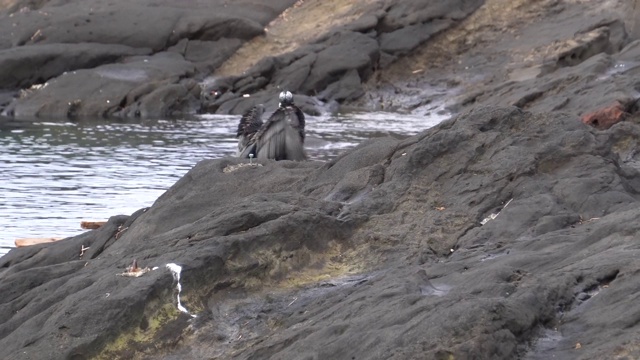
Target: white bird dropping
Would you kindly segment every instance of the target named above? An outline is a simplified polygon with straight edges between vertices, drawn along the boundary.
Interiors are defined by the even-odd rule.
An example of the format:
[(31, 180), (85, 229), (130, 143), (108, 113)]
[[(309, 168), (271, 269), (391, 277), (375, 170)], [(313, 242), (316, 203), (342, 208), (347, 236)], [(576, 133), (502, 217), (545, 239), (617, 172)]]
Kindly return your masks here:
[(166, 268), (172, 273), (174, 280), (176, 280), (177, 284), (177, 288), (178, 292), (177, 297), (177, 306), (180, 311), (190, 315), (195, 318), (196, 316), (189, 313), (189, 312), (181, 303), (180, 297), (181, 291), (181, 286), (180, 279), (182, 267), (174, 263), (168, 263), (170, 264), (166, 264)]

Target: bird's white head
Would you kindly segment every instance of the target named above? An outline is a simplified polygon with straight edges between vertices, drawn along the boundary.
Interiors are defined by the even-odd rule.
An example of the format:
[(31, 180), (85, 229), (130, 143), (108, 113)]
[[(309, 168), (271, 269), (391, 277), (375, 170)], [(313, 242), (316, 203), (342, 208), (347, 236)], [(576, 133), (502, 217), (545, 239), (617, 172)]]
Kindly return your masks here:
[(280, 106), (283, 107), (284, 106), (288, 106), (293, 105), (293, 94), (289, 91), (284, 91), (279, 94), (279, 96)]

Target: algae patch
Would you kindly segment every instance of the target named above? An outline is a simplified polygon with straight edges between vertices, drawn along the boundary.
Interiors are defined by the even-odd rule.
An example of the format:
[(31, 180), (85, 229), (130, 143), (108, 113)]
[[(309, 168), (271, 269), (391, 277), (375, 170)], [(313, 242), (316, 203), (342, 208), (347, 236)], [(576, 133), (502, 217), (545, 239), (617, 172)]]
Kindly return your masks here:
[[(177, 322), (181, 313), (172, 302), (166, 302), (148, 316), (144, 316), (139, 326), (121, 333), (116, 339), (106, 345), (99, 355), (93, 358), (96, 360), (104, 360), (135, 359), (140, 358), (146, 353), (151, 352), (155, 353), (163, 347), (173, 345), (166, 342), (167, 338), (174, 342), (182, 337), (175, 334), (166, 334), (166, 329), (169, 324)], [(146, 308), (155, 308), (160, 304), (157, 299)], [(184, 327), (179, 327), (181, 331)]]
[(286, 248), (279, 244), (230, 257), (218, 268), (184, 274), (185, 286), (181, 299), (187, 308), (197, 314), (203, 314), (195, 324), (190, 316), (177, 310), (174, 296), (163, 296), (148, 303), (139, 325), (125, 331), (107, 345), (95, 359), (140, 359), (162, 355), (178, 348), (197, 346), (218, 355), (231, 351), (239, 351), (260, 341), (280, 327), (287, 312), (295, 305), (313, 300), (315, 296), (338, 287), (343, 283), (353, 282), (351, 275), (364, 271), (367, 265), (359, 252), (336, 240), (332, 240), (313, 250), (304, 245), (294, 249)]
[(317, 252), (304, 247), (291, 251), (286, 251), (278, 247), (263, 249), (255, 252), (249, 257), (242, 259), (231, 259), (227, 261), (227, 267), (232, 274), (236, 274), (234, 281), (235, 286), (256, 290), (264, 287), (273, 288), (288, 288), (302, 286), (316, 282), (359, 272), (365, 269), (364, 263), (358, 260), (353, 251), (344, 249), (344, 245), (335, 241), (330, 241), (324, 251)]

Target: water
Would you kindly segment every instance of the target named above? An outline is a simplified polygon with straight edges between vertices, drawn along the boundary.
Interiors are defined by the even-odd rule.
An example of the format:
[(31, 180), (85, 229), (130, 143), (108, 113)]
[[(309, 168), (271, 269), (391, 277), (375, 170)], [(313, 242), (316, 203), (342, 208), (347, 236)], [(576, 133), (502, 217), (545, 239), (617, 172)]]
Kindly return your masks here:
[[(81, 234), (80, 222), (84, 220), (104, 220), (113, 215), (123, 214), (128, 215), (141, 208), (151, 206), (154, 201), (200, 160), (234, 155), (238, 146), (234, 134), (239, 116), (206, 115), (193, 120), (120, 121), (42, 122), (0, 121), (0, 255), (5, 254), (17, 238), (66, 237)], [(306, 148), (311, 159), (327, 160), (368, 138), (383, 136), (392, 133), (410, 135), (431, 127), (449, 116), (443, 115), (418, 116), (387, 113), (367, 113), (333, 116), (308, 117)]]

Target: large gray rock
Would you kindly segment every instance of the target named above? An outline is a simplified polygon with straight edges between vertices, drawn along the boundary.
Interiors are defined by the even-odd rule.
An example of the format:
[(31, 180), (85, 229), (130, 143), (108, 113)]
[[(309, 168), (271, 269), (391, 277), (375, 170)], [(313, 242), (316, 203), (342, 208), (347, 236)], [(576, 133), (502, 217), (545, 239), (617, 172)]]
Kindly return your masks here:
[(380, 42), (381, 50), (389, 54), (396, 55), (406, 54), (438, 33), (448, 28), (458, 21), (463, 19), (480, 6), (484, 2), (480, 1), (445, 2), (433, 1), (408, 0), (400, 2), (392, 2), (385, 15), (381, 20), (377, 28), (381, 31)]
[[(562, 111), (582, 116), (619, 102), (628, 105), (637, 99), (637, 85), (636, 76), (640, 71), (637, 62), (640, 58), (633, 43), (629, 43), (627, 32), (622, 21), (605, 12), (597, 14), (585, 21), (573, 18), (572, 14), (581, 14), (585, 11), (583, 6), (557, 8), (557, 13), (544, 19), (538, 26), (525, 28), (519, 31), (517, 38), (506, 39), (494, 56), (495, 61), (487, 61), (484, 55), (460, 62), (471, 72), (481, 74), (482, 81), (474, 82), (456, 99), (449, 102), (451, 111), (463, 111), (479, 104), (501, 106), (515, 106), (535, 112), (546, 111)], [(505, 53), (512, 53), (515, 58), (524, 59), (519, 62), (505, 61)], [(525, 52), (519, 44), (527, 43), (535, 41)]]
[[(26, 118), (39, 117), (112, 116), (170, 116), (175, 112), (185, 114), (199, 109), (199, 92), (187, 86), (184, 91), (176, 91), (183, 76), (199, 81), (232, 55), (245, 42), (265, 32), (263, 27), (296, 1), (292, 0), (266, 1), (197, 1), (178, 5), (169, 1), (146, 0), (133, 2), (119, 1), (105, 2), (92, 0), (88, 1), (18, 1), (0, 14), (0, 76), (0, 87), (10, 90), (47, 82), (47, 86), (28, 90), (4, 111), (4, 115)], [(160, 53), (169, 51), (180, 54), (189, 70), (176, 75), (175, 65), (168, 64), (165, 75), (148, 76), (148, 72), (155, 72), (155, 64), (139, 63), (134, 56)], [(120, 104), (120, 99), (128, 98), (133, 85), (138, 93), (143, 89), (156, 90), (159, 82), (170, 87), (164, 91), (173, 94), (169, 96), (147, 93), (147, 103), (142, 110), (126, 109), (130, 104)], [(117, 80), (95, 74), (105, 70), (101, 65), (108, 65), (120, 74)], [(69, 72), (86, 68), (74, 75)], [(146, 74), (138, 76), (139, 71)]]
[(198, 1), (179, 5), (169, 1), (159, 1), (147, 0), (132, 2), (118, 1), (106, 2), (95, 0), (87, 1), (70, 1), (59, 4), (55, 2), (46, 2), (38, 9), (30, 10), (26, 1), (24, 9), (5, 16), (7, 20), (0, 22), (0, 47), (5, 48), (16, 46), (36, 44), (77, 43), (117, 44), (150, 49), (160, 51), (184, 38), (195, 40), (213, 41), (222, 38), (235, 38), (247, 40), (262, 33), (264, 25), (290, 5), (292, 1), (278, 1), (254, 5), (252, 1), (234, 1), (231, 5), (221, 0), (205, 2)]
[[(293, 4), (295, 0), (263, 1), (195, 1), (179, 5), (169, 1), (146, 0), (133, 2), (69, 1), (44, 1), (35, 3), (26, 0), (15, 2), (0, 14), (0, 44), (10, 65), (0, 70), (0, 86), (12, 90), (55, 79), (68, 71), (93, 68), (107, 64), (127, 68), (131, 62), (121, 60), (131, 55), (167, 52), (179, 53), (194, 69), (184, 76), (200, 82), (233, 55), (246, 41), (263, 34), (266, 25)], [(266, 58), (244, 73), (223, 81), (231, 83), (223, 91), (205, 86), (200, 93), (189, 87), (179, 91), (175, 78), (157, 79), (136, 88), (136, 94), (144, 89), (155, 90), (159, 81), (171, 88), (164, 90), (172, 95), (146, 94), (148, 103), (141, 109), (127, 108), (130, 104), (121, 104), (119, 109), (90, 106), (90, 111), (76, 110), (74, 104), (91, 104), (95, 85), (86, 75), (67, 77), (57, 83), (66, 83), (64, 90), (73, 88), (70, 94), (52, 96), (50, 92), (41, 95), (39, 88), (31, 89), (2, 111), (4, 115), (26, 118), (53, 116), (165, 116), (197, 112), (239, 113), (255, 101), (246, 99), (243, 95), (250, 94), (259, 99), (274, 98), (280, 90), (286, 89), (330, 103), (356, 100), (364, 94), (363, 82), (367, 81), (375, 71), (388, 65), (402, 55), (409, 53), (436, 34), (458, 23), (481, 5), (483, 1), (411, 1), (401, 0), (357, 4), (347, 15), (354, 21), (331, 29), (311, 40), (304, 40), (299, 48), (273, 58)], [(100, 86), (108, 88), (109, 97), (130, 98), (128, 87), (119, 82), (110, 83), (102, 79)], [(27, 61), (14, 61), (17, 57)], [(202, 81), (207, 84), (217, 81)]]
[(367, 78), (373, 73), (373, 66), (377, 61), (379, 53), (377, 41), (369, 36), (358, 33), (350, 32), (338, 33), (332, 36), (323, 43), (326, 47), (317, 53), (316, 60), (300, 90), (306, 93), (319, 90), (326, 88), (329, 84), (341, 79), (345, 74), (351, 70), (357, 70), (361, 78)]
[[(541, 358), (609, 358), (636, 351), (639, 305), (631, 300), (638, 286), (635, 265), (640, 193), (637, 147), (640, 126), (624, 122), (600, 133), (571, 116), (558, 114), (533, 115), (515, 108), (479, 108), (411, 138), (371, 140), (327, 163), (262, 162), (260, 166), (240, 166), (240, 159), (204, 160), (197, 165), (148, 208), (129, 216), (112, 217), (105, 227), (56, 243), (12, 250), (0, 262), (0, 357), (15, 359), (64, 358), (83, 359), (100, 354), (104, 358), (200, 359), (204, 358), (277, 359), (384, 359), (465, 358), (488, 359)], [(165, 266), (168, 262), (182, 265), (182, 303), (198, 317), (194, 318), (176, 310), (175, 280)], [(136, 257), (139, 266), (160, 267), (138, 278), (117, 277)], [(79, 258), (80, 246), (91, 248)]]
[(0, 50), (0, 88), (27, 88), (35, 84), (42, 84), (51, 78), (70, 71), (88, 68), (93, 68), (108, 63), (116, 62), (128, 56), (143, 55), (151, 53), (151, 49), (139, 48), (134, 48), (122, 45), (109, 45), (80, 43), (78, 44), (55, 44), (35, 46), (31, 45)]
[(451, 27), (482, 5), (482, 1), (391, 1), (393, 2), (371, 4), (365, 13), (352, 22), (319, 37), (314, 43), (303, 46), (290, 53), (271, 58), (263, 59), (247, 72), (232, 79), (224, 79), (232, 84), (224, 89), (228, 96), (211, 101), (204, 100), (204, 107), (207, 111), (240, 114), (247, 106), (238, 103), (254, 101), (241, 98), (246, 92), (261, 98), (269, 96), (274, 97), (283, 88), (306, 95), (316, 96), (323, 101), (352, 101), (364, 95), (362, 84), (367, 81), (376, 70), (386, 67), (400, 56), (408, 54), (435, 35)]
[[(98, 117), (108, 117), (118, 112), (127, 111), (127, 108), (145, 100), (146, 96), (158, 96), (152, 93), (162, 86), (173, 87), (181, 78), (191, 76), (195, 70), (193, 64), (184, 60), (178, 53), (159, 53), (152, 56), (131, 57), (126, 63), (104, 65), (91, 69), (78, 70), (66, 73), (48, 82), (41, 88), (13, 102), (7, 111), (16, 118), (31, 118), (44, 116), (62, 118), (83, 116)], [(155, 100), (153, 105), (158, 112), (149, 115), (163, 116), (167, 114), (159, 113), (167, 105)], [(188, 90), (183, 93), (187, 96)]]
[[(398, 61), (369, 79), (365, 85), (367, 95), (347, 105), (351, 107), (425, 114), (441, 110), (445, 105), (452, 114), (469, 110), (479, 105), (514, 106), (536, 112), (563, 111), (580, 116), (621, 103), (625, 111), (634, 113), (632, 104), (637, 98), (638, 51), (630, 42), (622, 11), (630, 13), (635, 3), (631, 1), (615, 0), (615, 6), (606, 6), (596, 0), (578, 3), (520, 2), (502, 7), (498, 4), (488, 3), (472, 16), (465, 19), (462, 25), (447, 29), (443, 35), (407, 54), (397, 56), (421, 41), (420, 34), (428, 34), (437, 23), (455, 22), (454, 10), (437, 10), (435, 2), (422, 2), (425, 12), (416, 7), (414, 12), (405, 9), (407, 2), (394, 3), (379, 24), (381, 49), (380, 62)], [(415, 29), (415, 36), (395, 36)], [(426, 22), (432, 16), (437, 20)]]
[(211, 72), (221, 65), (225, 61), (233, 55), (237, 49), (241, 47), (243, 41), (239, 39), (234, 39), (225, 38), (215, 41), (211, 41), (191, 40), (183, 39), (185, 46), (182, 53), (186, 60), (194, 63), (198, 69), (199, 72), (207, 74)]

